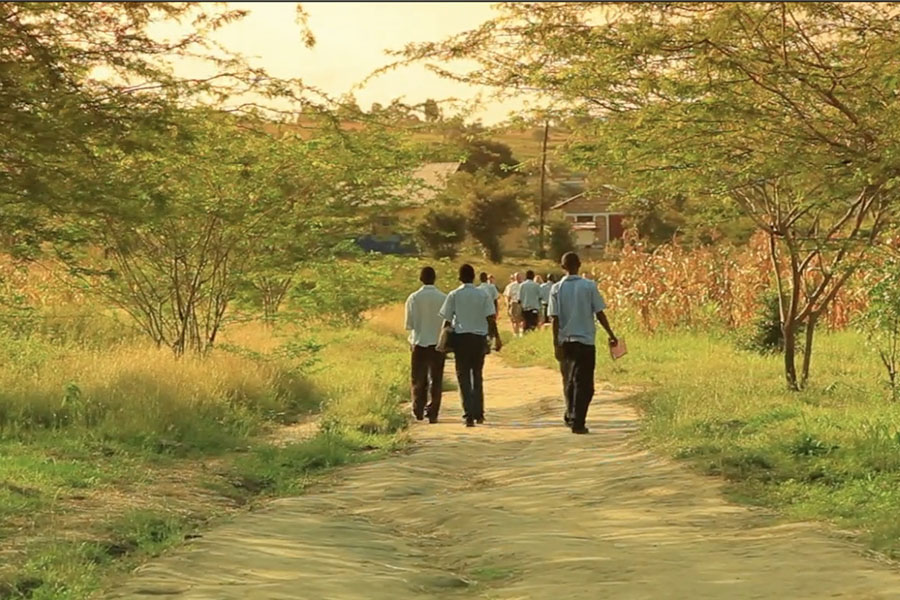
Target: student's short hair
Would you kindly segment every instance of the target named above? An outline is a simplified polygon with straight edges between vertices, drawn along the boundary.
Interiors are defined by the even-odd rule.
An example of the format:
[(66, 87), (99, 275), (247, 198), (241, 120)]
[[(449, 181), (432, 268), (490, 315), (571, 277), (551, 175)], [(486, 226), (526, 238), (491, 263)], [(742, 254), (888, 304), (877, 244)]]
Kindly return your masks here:
[(427, 285), (433, 285), (436, 280), (436, 273), (433, 267), (427, 266), (421, 269), (419, 280), (423, 283)]
[(554, 276), (552, 273), (548, 273), (546, 277), (547, 281), (555, 281)]
[(475, 276), (475, 271), (473, 266), (469, 264), (463, 264), (459, 269), (459, 280), (464, 283), (470, 283), (474, 282)]
[(534, 271), (532, 270), (527, 270), (525, 276), (525, 278), (530, 280), (533, 279), (534, 279), (535, 275)]
[(487, 282), (488, 280), (488, 274), (485, 272), (481, 272), (479, 276), (480, 281), (483, 282)]
[(571, 251), (565, 253), (561, 258), (561, 265), (569, 271), (576, 269), (581, 265), (580, 259), (576, 253)]

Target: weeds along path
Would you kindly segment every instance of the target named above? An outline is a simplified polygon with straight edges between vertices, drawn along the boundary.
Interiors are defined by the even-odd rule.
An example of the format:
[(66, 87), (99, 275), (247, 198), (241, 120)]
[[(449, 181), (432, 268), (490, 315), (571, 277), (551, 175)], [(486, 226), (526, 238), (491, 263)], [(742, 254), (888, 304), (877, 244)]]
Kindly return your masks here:
[(344, 469), (335, 480), (301, 497), (277, 501), (254, 513), (243, 515), (142, 569), (111, 597), (117, 598), (244, 599), (375, 600), (465, 598), (517, 600), (798, 599), (844, 598), (855, 600), (900, 598), (900, 573), (863, 557), (854, 546), (809, 525), (784, 525), (766, 514), (727, 504), (712, 482), (643, 450), (635, 441), (636, 415), (615, 392), (599, 392), (590, 415), (591, 436), (573, 436), (561, 425), (560, 376), (543, 368), (507, 368), (491, 356), (485, 373), (489, 424), (468, 430), (460, 424), (457, 394), (447, 393), (440, 425), (415, 424), (416, 446), (406, 455)]

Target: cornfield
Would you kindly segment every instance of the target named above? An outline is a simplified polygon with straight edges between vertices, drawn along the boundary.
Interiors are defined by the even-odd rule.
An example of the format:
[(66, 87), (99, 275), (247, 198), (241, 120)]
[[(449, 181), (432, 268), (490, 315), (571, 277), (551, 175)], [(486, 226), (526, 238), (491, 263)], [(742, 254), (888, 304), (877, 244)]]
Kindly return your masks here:
[[(688, 249), (676, 243), (666, 244), (649, 252), (636, 237), (626, 237), (621, 250), (610, 252), (612, 260), (593, 262), (585, 265), (585, 269), (593, 274), (609, 304), (616, 309), (617, 315), (634, 318), (638, 325), (649, 332), (662, 328), (689, 327), (718, 327), (739, 328), (748, 324), (759, 311), (762, 295), (773, 287), (770, 262), (765, 236), (757, 236), (742, 248), (721, 244)], [(845, 328), (866, 306), (866, 297), (858, 278), (851, 280), (834, 300), (824, 320), (826, 326), (833, 329)]]

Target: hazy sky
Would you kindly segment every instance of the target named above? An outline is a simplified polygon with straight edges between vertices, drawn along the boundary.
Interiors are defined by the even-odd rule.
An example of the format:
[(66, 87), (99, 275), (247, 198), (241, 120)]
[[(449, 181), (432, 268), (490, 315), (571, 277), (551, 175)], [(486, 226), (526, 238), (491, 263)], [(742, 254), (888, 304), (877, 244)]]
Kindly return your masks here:
[[(490, 3), (462, 3), (336, 2), (302, 3), (309, 16), (309, 25), (317, 40), (316, 47), (308, 49), (301, 44), (299, 27), (295, 22), (295, 3), (233, 2), (229, 6), (249, 10), (250, 14), (244, 20), (226, 27), (216, 38), (231, 49), (254, 59), (254, 63), (267, 68), (273, 75), (298, 78), (331, 94), (339, 95), (348, 91), (374, 70), (391, 61), (383, 50), (402, 48), (407, 42), (433, 40), (477, 26), (494, 14)], [(389, 103), (393, 98), (402, 97), (409, 103), (419, 103), (427, 98), (472, 97), (477, 93), (473, 88), (440, 78), (419, 65), (381, 76), (355, 93), (360, 106), (367, 110), (372, 102)], [(478, 114), (487, 124), (502, 119), (520, 104), (493, 102)]]

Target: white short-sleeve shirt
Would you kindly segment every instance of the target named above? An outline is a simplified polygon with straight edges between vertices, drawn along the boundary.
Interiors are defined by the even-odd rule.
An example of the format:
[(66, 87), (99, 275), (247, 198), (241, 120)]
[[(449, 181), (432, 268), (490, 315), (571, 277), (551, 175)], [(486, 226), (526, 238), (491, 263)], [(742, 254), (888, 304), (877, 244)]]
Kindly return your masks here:
[(606, 309), (606, 304), (599, 291), (595, 282), (583, 278), (577, 275), (568, 275), (552, 287), (549, 301), (548, 314), (559, 319), (559, 342), (577, 342), (588, 345), (595, 345), (596, 326), (595, 321), (597, 313)]
[(411, 344), (424, 347), (432, 346), (437, 344), (443, 321), (439, 313), (445, 299), (446, 295), (433, 285), (423, 285), (420, 289), (410, 295), (406, 302), (405, 329), (410, 331), (409, 340)]
[(504, 290), (503, 294), (509, 302), (519, 302), (519, 295), (520, 283), (514, 281), (509, 283)]
[(466, 283), (448, 293), (440, 312), (440, 316), (445, 320), (451, 323), (456, 334), (467, 334), (487, 335), (489, 330), (487, 318), (495, 314), (494, 302), (486, 291), (476, 288), (472, 283)]

